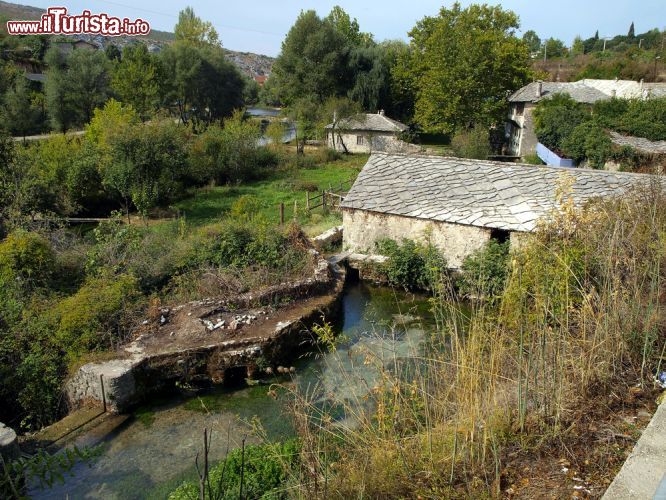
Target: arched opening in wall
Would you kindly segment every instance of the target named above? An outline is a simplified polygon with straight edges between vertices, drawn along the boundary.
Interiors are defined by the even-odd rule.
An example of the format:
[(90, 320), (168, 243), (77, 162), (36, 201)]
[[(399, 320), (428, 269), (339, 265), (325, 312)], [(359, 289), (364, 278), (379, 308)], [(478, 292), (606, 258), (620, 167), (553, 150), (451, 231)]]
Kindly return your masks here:
[(490, 238), (493, 240), (497, 241), (499, 243), (504, 243), (510, 240), (510, 233), (508, 230), (496, 229), (491, 229)]
[(228, 368), (224, 372), (223, 385), (226, 387), (238, 387), (246, 385), (246, 379), (248, 375), (248, 371), (247, 366), (237, 366)]

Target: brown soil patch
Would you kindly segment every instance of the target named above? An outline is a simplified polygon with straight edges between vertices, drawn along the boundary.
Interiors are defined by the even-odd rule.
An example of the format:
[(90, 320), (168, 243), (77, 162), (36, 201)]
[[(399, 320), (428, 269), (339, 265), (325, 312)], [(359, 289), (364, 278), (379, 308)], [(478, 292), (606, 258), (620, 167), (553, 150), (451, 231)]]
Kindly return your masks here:
[[(243, 309), (234, 309), (224, 305), (223, 301), (201, 301), (188, 304), (171, 309), (162, 308), (138, 330), (133, 345), (139, 348), (147, 355), (172, 352), (217, 344), (227, 341), (252, 340), (268, 339), (275, 333), (277, 325), (281, 323), (296, 321), (306, 314), (329, 303), (331, 299), (331, 295), (323, 295), (279, 306), (268, 306)], [(209, 325), (217, 325), (223, 322), (225, 324), (210, 331)]]

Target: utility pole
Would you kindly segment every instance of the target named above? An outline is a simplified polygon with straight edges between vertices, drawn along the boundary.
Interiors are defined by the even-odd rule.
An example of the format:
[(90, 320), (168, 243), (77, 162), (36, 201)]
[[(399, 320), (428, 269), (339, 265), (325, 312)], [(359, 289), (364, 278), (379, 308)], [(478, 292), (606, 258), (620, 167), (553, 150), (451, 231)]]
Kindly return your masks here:
[(643, 38), (639, 39), (639, 44), (638, 48), (641, 49), (642, 45), (642, 43), (643, 39), (641, 39)]
[(547, 41), (548, 40), (544, 41), (544, 62), (546, 62), (547, 58)]

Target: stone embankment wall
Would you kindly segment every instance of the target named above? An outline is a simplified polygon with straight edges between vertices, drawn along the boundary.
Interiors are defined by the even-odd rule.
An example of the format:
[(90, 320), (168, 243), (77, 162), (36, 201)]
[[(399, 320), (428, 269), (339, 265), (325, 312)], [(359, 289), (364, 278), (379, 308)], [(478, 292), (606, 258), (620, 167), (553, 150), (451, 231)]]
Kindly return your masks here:
[[(261, 364), (276, 366), (287, 362), (303, 349), (308, 340), (307, 329), (323, 315), (330, 315), (335, 311), (344, 283), (344, 272), (339, 269), (329, 269), (329, 263), (313, 251), (316, 260), (314, 275), (310, 278), (292, 283), (286, 283), (255, 293), (244, 294), (225, 303), (224, 308), (242, 309), (260, 304), (283, 302), (287, 299), (303, 299), (302, 308), (296, 302), (296, 310), (289, 321), (277, 321), (273, 330), (256, 337), (247, 335), (241, 338), (177, 350), (147, 354), (139, 350), (125, 349), (132, 354), (129, 358), (84, 365), (67, 383), (65, 389), (68, 402), (72, 409), (91, 403), (101, 406), (104, 398), (109, 411), (123, 412), (152, 394), (173, 385), (176, 381), (222, 383), (230, 370), (247, 370), (247, 376), (252, 376)], [(212, 308), (200, 318), (214, 317), (219, 309)]]

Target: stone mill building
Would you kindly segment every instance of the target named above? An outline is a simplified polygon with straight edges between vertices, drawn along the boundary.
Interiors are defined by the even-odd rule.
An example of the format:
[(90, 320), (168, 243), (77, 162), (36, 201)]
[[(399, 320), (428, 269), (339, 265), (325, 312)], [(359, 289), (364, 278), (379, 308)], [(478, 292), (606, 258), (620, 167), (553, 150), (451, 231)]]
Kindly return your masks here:
[(524, 234), (534, 230), (538, 219), (546, 215), (557, 206), (556, 193), (566, 177), (570, 177), (572, 184), (571, 198), (578, 205), (596, 197), (619, 195), (637, 184), (648, 182), (651, 176), (639, 174), (528, 165), (456, 158), (379, 153), (373, 153), (341, 205), (343, 217), (343, 249), (354, 253), (373, 254), (377, 240), (388, 238), (399, 241), (403, 238), (424, 241), (427, 237), (444, 253), (450, 267), (459, 268), (466, 256), (483, 246), (491, 237), (516, 244)]

